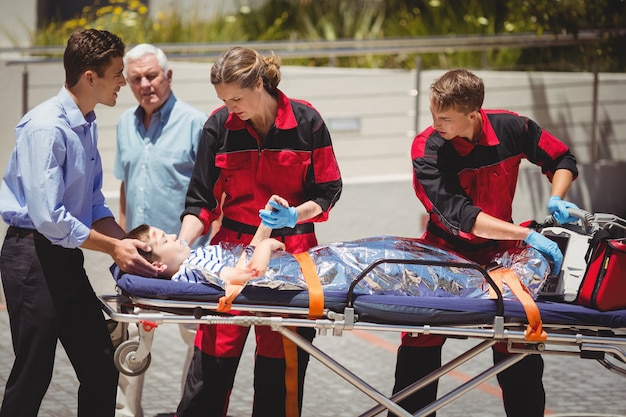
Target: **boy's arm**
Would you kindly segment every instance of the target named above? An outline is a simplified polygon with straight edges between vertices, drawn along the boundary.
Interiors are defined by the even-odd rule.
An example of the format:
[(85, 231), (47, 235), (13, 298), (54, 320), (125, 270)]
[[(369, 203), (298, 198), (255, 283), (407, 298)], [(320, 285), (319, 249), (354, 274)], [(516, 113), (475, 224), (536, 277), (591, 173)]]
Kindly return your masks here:
[[(261, 222), (256, 232), (251, 241), (250, 245), (255, 247), (264, 240), (270, 238), (272, 230), (271, 228), (266, 226)], [(285, 207), (289, 207), (289, 203), (285, 199), (281, 197), (276, 195), (272, 195), (266, 204), (264, 208), (266, 210), (274, 210), (268, 202), (273, 201)]]
[(261, 223), (257, 229), (257, 230), (250, 243), (250, 245), (256, 247), (263, 241), (270, 238), (271, 233), (272, 229), (266, 226), (265, 226)]
[(256, 278), (263, 275), (267, 269), (272, 252), (278, 250), (285, 250), (285, 245), (277, 240), (272, 238), (267, 238), (260, 242), (255, 248), (247, 268)]
[(226, 284), (224, 296), (220, 297), (217, 310), (219, 312), (226, 312), (231, 309), (233, 300), (237, 297), (247, 282), (251, 279), (256, 278), (264, 274), (269, 264), (270, 257), (272, 252), (279, 249), (285, 249), (284, 244), (272, 238), (265, 238), (256, 246), (250, 261), (247, 267), (245, 265), (246, 256), (244, 252), (237, 263), (236, 267), (224, 267), (220, 272), (220, 277)]
[[(251, 260), (258, 259), (257, 262), (259, 262), (264, 258), (268, 258), (263, 271), (265, 270), (269, 261), (269, 257), (272, 251), (279, 249), (284, 249), (284, 246), (278, 242), (269, 244), (270, 248), (261, 249), (261, 252), (257, 254), (259, 246), (262, 246), (261, 243), (269, 239), (271, 235), (272, 229), (266, 226), (261, 223), (258, 227), (249, 245), (255, 247), (255, 250)], [(277, 202), (285, 207), (289, 206), (288, 202), (283, 198), (276, 195), (272, 195), (269, 200)], [(236, 264), (237, 267), (245, 267), (246, 256), (245, 251)], [(272, 206), (267, 202), (265, 208), (267, 210), (272, 210)]]

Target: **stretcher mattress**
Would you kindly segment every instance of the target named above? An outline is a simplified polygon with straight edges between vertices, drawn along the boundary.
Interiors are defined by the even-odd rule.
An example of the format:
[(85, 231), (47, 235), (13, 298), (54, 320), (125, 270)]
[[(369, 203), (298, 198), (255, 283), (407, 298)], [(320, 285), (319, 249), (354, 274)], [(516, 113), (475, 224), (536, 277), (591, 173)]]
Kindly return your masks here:
[[(496, 314), (496, 301), (488, 299), (445, 297), (416, 297), (393, 294), (350, 294), (346, 291), (332, 291), (324, 290), (324, 307), (339, 313), (350, 303), (355, 308), (359, 321), (407, 325), (472, 325), (492, 322)], [(178, 282), (161, 279), (148, 278), (129, 274), (121, 274), (117, 266), (112, 266), (112, 273), (122, 294), (151, 299), (161, 299), (184, 301), (217, 302), (224, 291), (210, 285)], [(567, 326), (585, 326), (611, 328), (626, 328), (626, 310), (621, 310), (602, 312), (574, 304), (558, 302), (538, 300), (537, 304), (544, 324), (553, 324)], [(309, 304), (308, 290), (275, 290), (265, 287), (246, 286), (237, 299), (237, 304), (261, 305), (308, 308)], [(504, 300), (504, 317), (507, 322), (526, 322), (526, 315), (521, 303), (515, 300)]]
[[(223, 290), (208, 284), (202, 284), (172, 281), (164, 279), (150, 278), (129, 274), (120, 274), (119, 268), (114, 265), (111, 269), (118, 286), (123, 294), (152, 299), (158, 299), (178, 301), (218, 302), (219, 298), (225, 294)], [(276, 290), (266, 287), (260, 287), (246, 286), (238, 297), (236, 302), (242, 304), (280, 306), (308, 308), (309, 304), (308, 290)], [(346, 305), (347, 291), (324, 291), (324, 298), (325, 308), (335, 311), (341, 311)]]

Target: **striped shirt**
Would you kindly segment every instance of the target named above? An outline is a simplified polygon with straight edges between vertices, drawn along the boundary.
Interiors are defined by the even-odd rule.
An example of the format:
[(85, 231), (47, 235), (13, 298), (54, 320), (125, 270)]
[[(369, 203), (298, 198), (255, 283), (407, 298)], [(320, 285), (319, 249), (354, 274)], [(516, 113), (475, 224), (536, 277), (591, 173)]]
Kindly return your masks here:
[(177, 273), (170, 278), (174, 281), (194, 283), (211, 283), (216, 284), (224, 288), (225, 284), (219, 277), (219, 273), (224, 266), (223, 257), (223, 251), (221, 245), (209, 245), (205, 246), (201, 246), (193, 250), (187, 259), (183, 263)]

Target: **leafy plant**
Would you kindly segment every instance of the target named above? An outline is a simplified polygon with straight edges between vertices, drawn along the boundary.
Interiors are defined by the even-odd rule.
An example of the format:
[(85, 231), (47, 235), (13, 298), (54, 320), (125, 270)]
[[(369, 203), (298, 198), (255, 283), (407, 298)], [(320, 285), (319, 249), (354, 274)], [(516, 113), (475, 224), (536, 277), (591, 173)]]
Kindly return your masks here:
[[(304, 41), (330, 41), (342, 39), (365, 40), (428, 36), (489, 35), (528, 33), (577, 34), (586, 29), (606, 29), (608, 41), (601, 45), (524, 49), (497, 48), (487, 52), (445, 51), (420, 55), (423, 68), (482, 67), (487, 63), (491, 68), (532, 69), (589, 70), (596, 64), (604, 71), (624, 71), (626, 64), (626, 52), (624, 48), (626, 20), (626, 0), (599, 0), (592, 2), (581, 0), (468, 0), (461, 2), (453, 0), (267, 0), (254, 10), (244, 7), (229, 15), (219, 12), (209, 20), (199, 20), (199, 13), (179, 10), (180, 5), (191, 3), (181, 1), (167, 11), (151, 18), (146, 5), (140, 0), (96, 0), (93, 6), (85, 7), (77, 17), (64, 22), (51, 21), (36, 32), (33, 43), (37, 45), (63, 45), (70, 33), (80, 27), (95, 27), (109, 30), (121, 36), (128, 45), (142, 42), (159, 43), (197, 43), (277, 40)], [(338, 57), (331, 62), (333, 66), (412, 68), (416, 60), (416, 54), (391, 54), (351, 57)], [(311, 65), (329, 65), (330, 59), (309, 58), (305, 59), (283, 59), (284, 64)]]

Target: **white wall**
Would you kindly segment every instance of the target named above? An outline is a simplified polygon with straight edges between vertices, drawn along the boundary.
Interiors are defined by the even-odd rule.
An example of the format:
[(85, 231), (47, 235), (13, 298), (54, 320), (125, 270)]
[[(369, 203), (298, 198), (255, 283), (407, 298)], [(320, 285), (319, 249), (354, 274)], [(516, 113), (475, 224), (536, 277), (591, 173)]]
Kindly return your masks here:
[(36, 26), (36, 0), (0, 0), (0, 47), (25, 46), (29, 46), (30, 34), (33, 33)]
[[(321, 112), (330, 127), (336, 152), (344, 179), (354, 182), (389, 180), (409, 180), (411, 175), (410, 146), (415, 133), (416, 75), (415, 71), (292, 67), (282, 67), (283, 77), (280, 88), (290, 96), (308, 100)], [(621, 183), (626, 171), (626, 74), (600, 74), (598, 132), (603, 160), (601, 164), (590, 164), (590, 151), (592, 104), (592, 75), (584, 73), (546, 73), (475, 71), (486, 81), (486, 108), (505, 108), (530, 117), (571, 146), (580, 163), (581, 175), (570, 193), (573, 200), (591, 211), (609, 211), (626, 216), (626, 189)], [(172, 61), (171, 66), (174, 72), (173, 89), (177, 97), (209, 113), (220, 104), (209, 81), (210, 63)], [(21, 79), (24, 66), (6, 65), (0, 60), (0, 73), (5, 82), (0, 100), (0, 169), (4, 170), (14, 139), (13, 128), (21, 115)], [(105, 190), (113, 195), (117, 194), (119, 186), (112, 173), (115, 148), (115, 124), (121, 112), (135, 103), (128, 87), (122, 90), (116, 108), (97, 107), (101, 151), (105, 173)], [(515, 210), (524, 220), (544, 215), (548, 184), (534, 167), (521, 171)], [(62, 63), (28, 65), (30, 83), (28, 100), (31, 107), (55, 94), (63, 83)], [(428, 87), (443, 71), (424, 71), (420, 74), (418, 129), (426, 128), (430, 122), (428, 107)]]

